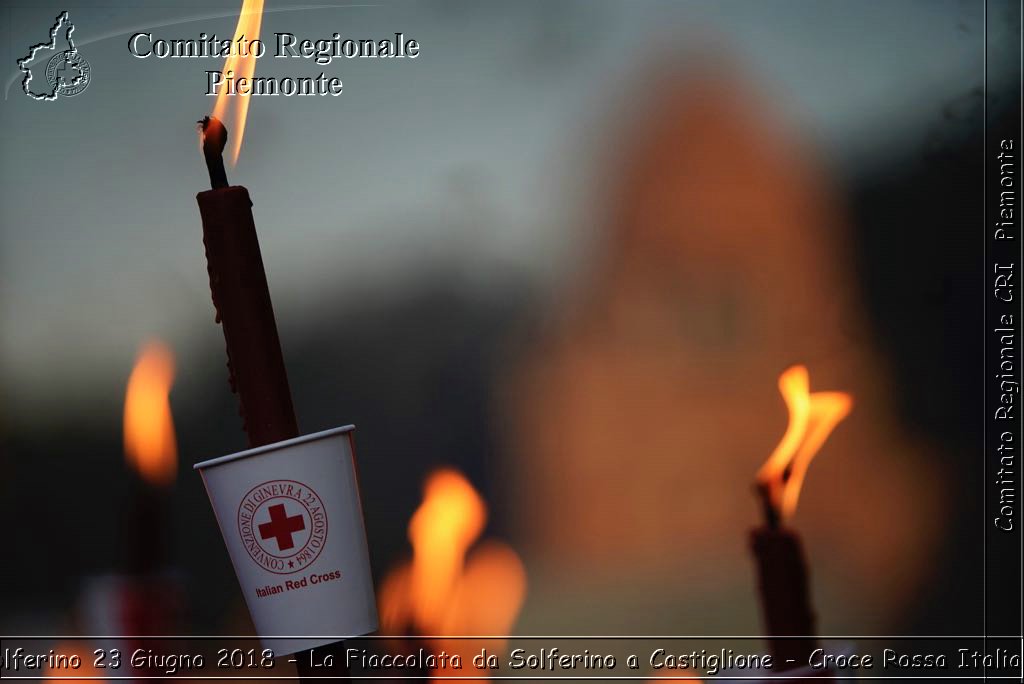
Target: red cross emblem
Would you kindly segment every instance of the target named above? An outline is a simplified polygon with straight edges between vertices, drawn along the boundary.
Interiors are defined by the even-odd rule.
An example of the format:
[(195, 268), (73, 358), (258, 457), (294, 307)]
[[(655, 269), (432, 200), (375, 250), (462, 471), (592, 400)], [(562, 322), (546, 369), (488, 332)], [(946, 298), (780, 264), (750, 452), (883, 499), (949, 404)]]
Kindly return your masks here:
[(301, 571), (317, 560), (326, 542), (328, 525), (326, 507), (316, 492), (303, 482), (282, 479), (264, 482), (250, 489), (239, 504), (237, 521), (240, 538), (247, 553), (262, 568), (274, 574), (289, 574)]
[(258, 528), (262, 539), (266, 540), (274, 537), (281, 552), (294, 547), (294, 542), (292, 538), (293, 533), (304, 530), (305, 526), (304, 518), (301, 514), (293, 516), (287, 516), (284, 504), (275, 504), (268, 508), (271, 521), (259, 524)]

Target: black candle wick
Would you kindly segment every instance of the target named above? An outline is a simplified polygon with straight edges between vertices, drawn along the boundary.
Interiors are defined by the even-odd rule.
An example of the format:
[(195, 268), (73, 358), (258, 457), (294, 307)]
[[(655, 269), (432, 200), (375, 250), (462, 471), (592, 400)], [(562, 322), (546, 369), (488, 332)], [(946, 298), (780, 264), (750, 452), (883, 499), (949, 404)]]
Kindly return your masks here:
[(781, 521), (781, 515), (772, 501), (770, 485), (765, 483), (758, 483), (755, 487), (755, 491), (761, 501), (765, 524), (770, 529), (774, 530), (779, 528)]
[(197, 123), (203, 134), (203, 151), (210, 178), (211, 188), (216, 189), (228, 187), (228, 182), (222, 154), (227, 142), (228, 133), (223, 123), (215, 117), (207, 116)]

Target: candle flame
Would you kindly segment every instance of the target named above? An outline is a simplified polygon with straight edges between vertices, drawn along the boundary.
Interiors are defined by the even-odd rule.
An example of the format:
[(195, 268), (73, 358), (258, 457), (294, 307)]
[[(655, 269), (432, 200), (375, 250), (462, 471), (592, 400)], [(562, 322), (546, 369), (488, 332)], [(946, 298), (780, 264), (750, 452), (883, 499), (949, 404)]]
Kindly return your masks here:
[[(430, 474), (425, 485), (423, 502), (410, 519), (409, 537), (413, 547), (413, 558), (390, 572), (381, 585), (379, 600), (382, 632), (389, 634), (414, 633), (438, 637), (446, 635), (506, 635), (513, 627), (525, 597), (526, 573), (518, 554), (506, 544), (488, 539), (467, 555), (467, 551), (483, 532), (487, 515), (485, 502), (463, 475), (453, 469), (443, 469)], [(440, 639), (432, 644), (433, 650), (459, 654), (467, 660), (484, 647), (493, 652), (504, 648), (504, 639), (476, 641)], [(447, 674), (435, 670), (434, 676)]]
[(414, 602), (414, 619), (418, 625), (438, 627), (456, 580), (462, 573), (466, 551), (482, 532), (487, 518), (486, 505), (471, 484), (456, 470), (444, 469), (431, 474), (425, 484), (423, 501), (410, 520), (408, 532), (413, 549), (413, 563), (411, 579)]
[(796, 509), (801, 489), (809, 464), (833, 430), (852, 410), (853, 396), (844, 392), (809, 392), (809, 372), (804, 365), (796, 365), (783, 372), (779, 378), (778, 385), (788, 410), (789, 422), (781, 441), (757, 474), (757, 483), (768, 496), (768, 503), (779, 515), (782, 520), (791, 518)]
[(174, 374), (174, 359), (170, 350), (161, 342), (152, 342), (143, 347), (130, 376), (126, 387), (123, 426), (126, 461), (148, 482), (157, 486), (167, 486), (174, 481), (177, 468), (177, 450), (169, 399), (169, 394)]
[(56, 654), (69, 657), (77, 656), (82, 664), (77, 668), (54, 667), (47, 663), (42, 676), (51, 684), (75, 684), (84, 678), (88, 678), (93, 684), (105, 684), (105, 680), (101, 679), (102, 671), (94, 666), (95, 653), (88, 643), (84, 643), (80, 641), (65, 641), (56, 643), (52, 650)]
[[(526, 579), (525, 570), (517, 553), (508, 545), (495, 541), (485, 541), (468, 558), (464, 572), (453, 591), (451, 603), (442, 620), (439, 634), (470, 635), (474, 634), (495, 635), (508, 634), (513, 626), (525, 597)], [(448, 648), (453, 650), (458, 645)]]
[(238, 45), (247, 46), (260, 37), (264, 0), (244, 0), (233, 38), (231, 54), (226, 58), (222, 71), (225, 77), (220, 85), (215, 106), (212, 115), (222, 121), (230, 133), (226, 158), (232, 167), (236, 166), (244, 136), (250, 97), (247, 95), (228, 95), (228, 77), (251, 79), (254, 75), (257, 58), (244, 47), (239, 51)]

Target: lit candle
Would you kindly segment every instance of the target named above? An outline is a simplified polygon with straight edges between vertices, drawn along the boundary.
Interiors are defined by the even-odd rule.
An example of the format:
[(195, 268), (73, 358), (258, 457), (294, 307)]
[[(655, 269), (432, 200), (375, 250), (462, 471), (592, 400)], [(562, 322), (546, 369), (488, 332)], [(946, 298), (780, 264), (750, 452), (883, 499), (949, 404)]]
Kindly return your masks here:
[[(211, 190), (197, 194), (202, 223), (211, 292), (218, 322), (222, 325), (227, 349), (230, 388), (238, 395), (244, 430), (251, 448), (275, 444), (300, 436), (252, 212), (252, 202), (245, 187), (229, 185), (223, 157), (229, 138), (224, 122), (229, 115), (235, 128), (228, 156), (232, 164), (237, 161), (243, 137), (250, 97), (233, 96), (226, 88), (220, 88), (212, 115), (199, 122), (202, 133), (202, 149), (211, 181)], [(365, 588), (367, 596), (360, 596), (372, 607), (372, 587), (361, 512), (347, 505), (348, 525), (337, 529), (349, 530), (346, 545), (335, 550), (348, 549), (353, 565), (349, 579), (352, 587)], [(332, 654), (334, 664), (315, 663), (312, 649), (294, 654), (300, 680), (311, 676), (349, 678), (344, 656), (343, 640), (316, 649), (318, 655)], [(263, 0), (244, 0), (235, 32), (235, 41), (257, 39), (261, 29)], [(255, 70), (256, 57), (249, 51), (231, 53), (225, 61), (222, 73), (251, 78)], [(360, 613), (362, 602), (356, 600), (350, 605), (325, 606), (320, 617), (348, 611), (360, 614), (359, 634), (376, 625), (376, 614)], [(311, 607), (295, 597), (295, 606)], [(353, 492), (348, 502), (358, 501), (358, 492)], [(342, 481), (329, 483), (341, 487)], [(278, 605), (284, 615), (284, 603)]]
[(123, 422), (124, 451), (126, 460), (138, 477), (134, 482), (134, 509), (125, 522), (130, 526), (128, 543), (130, 571), (139, 576), (150, 575), (162, 569), (165, 553), (167, 519), (166, 514), (167, 492), (176, 479), (177, 463), (176, 441), (169, 401), (169, 394), (174, 374), (174, 359), (170, 350), (161, 343), (153, 342), (142, 349), (130, 375), (126, 388)]
[(779, 387), (789, 412), (789, 425), (778, 446), (757, 474), (757, 490), (763, 504), (766, 523), (751, 532), (751, 546), (756, 560), (763, 617), (774, 659), (774, 668), (781, 671), (803, 666), (817, 644), (815, 615), (810, 595), (808, 566), (799, 534), (785, 525), (795, 511), (801, 487), (810, 462), (835, 427), (852, 409), (852, 396), (841, 392), (810, 392), (808, 372), (804, 366), (793, 366), (779, 377)]
[[(123, 562), (119, 573), (91, 578), (83, 592), (83, 615), (91, 633), (128, 635), (118, 646), (123, 653), (153, 645), (136, 637), (179, 633), (184, 620), (182, 588), (179, 579), (168, 565), (170, 540), (169, 495), (177, 476), (177, 447), (169, 398), (174, 376), (174, 358), (170, 349), (160, 342), (150, 342), (141, 349), (126, 383), (123, 418), (123, 441), (125, 462), (134, 474), (121, 519)], [(136, 674), (158, 674), (142, 668)]]
[[(202, 221), (211, 292), (218, 322), (222, 325), (227, 349), (230, 387), (238, 395), (244, 430), (250, 447), (257, 447), (297, 437), (299, 433), (257, 235), (251, 209), (252, 204), (246, 187), (228, 185), (222, 156), (227, 140), (227, 130), (216, 117), (207, 117), (200, 123), (203, 133), (203, 149), (213, 189), (197, 194)], [(343, 679), (350, 677), (344, 658), (344, 641), (318, 649), (318, 653), (332, 655), (333, 668), (315, 667), (312, 651), (294, 655), (299, 678), (333, 676)]]

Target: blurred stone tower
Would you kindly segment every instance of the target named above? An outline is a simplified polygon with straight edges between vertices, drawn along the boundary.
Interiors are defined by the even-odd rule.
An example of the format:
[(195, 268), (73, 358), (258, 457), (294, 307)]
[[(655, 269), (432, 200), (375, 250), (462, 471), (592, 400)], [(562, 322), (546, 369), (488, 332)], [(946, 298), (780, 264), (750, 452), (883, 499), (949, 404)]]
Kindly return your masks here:
[[(647, 627), (671, 633), (757, 633), (759, 626), (745, 535), (760, 515), (751, 490), (754, 474), (784, 432), (787, 416), (775, 379), (794, 362), (809, 366), (812, 390), (842, 389), (855, 395), (854, 413), (838, 428), (810, 469), (794, 524), (804, 533), (810, 553), (822, 629), (845, 632), (890, 627), (924, 573), (939, 529), (938, 482), (925, 452), (902, 435), (888, 398), (883, 361), (875, 354), (858, 305), (846, 224), (826, 170), (734, 73), (710, 70), (664, 73), (651, 83), (649, 100), (613, 138), (621, 143), (604, 179), (602, 218), (608, 220), (600, 257), (509, 375), (504, 395), (514, 417), (507, 469), (516, 479), (510, 518), (521, 522), (519, 545), (530, 552), (531, 602), (523, 629), (528, 631), (532, 616), (547, 634), (554, 628), (614, 629), (636, 624), (636, 607), (674, 605)], [(545, 608), (588, 586), (618, 597), (624, 603), (617, 615), (612, 597), (605, 626), (593, 623), (591, 612)]]

